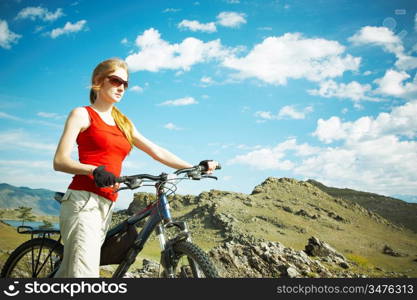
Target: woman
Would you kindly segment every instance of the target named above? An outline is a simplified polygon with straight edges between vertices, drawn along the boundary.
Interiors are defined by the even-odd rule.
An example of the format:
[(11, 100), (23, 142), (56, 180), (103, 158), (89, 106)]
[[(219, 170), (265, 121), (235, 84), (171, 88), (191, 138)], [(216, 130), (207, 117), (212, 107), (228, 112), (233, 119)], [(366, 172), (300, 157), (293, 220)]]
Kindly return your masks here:
[[(117, 197), (115, 179), (120, 175), (122, 162), (134, 146), (145, 152), (156, 160), (170, 167), (178, 169), (192, 167), (192, 165), (182, 160), (173, 154), (155, 144), (140, 134), (131, 121), (116, 108), (113, 104), (120, 102), (128, 85), (128, 67), (124, 61), (116, 58), (101, 62), (95, 69), (92, 75), (92, 86), (90, 92), (90, 106), (78, 107), (71, 112), (66, 122), (65, 127), (54, 157), (54, 169), (75, 175), (62, 200), (60, 219), (60, 226), (64, 250), (63, 261), (55, 277), (99, 277), (100, 249), (110, 224), (114, 203)], [(218, 162), (210, 161), (202, 161), (210, 174), (216, 167)], [(70, 155), (76, 141), (78, 145), (79, 162), (73, 160)]]

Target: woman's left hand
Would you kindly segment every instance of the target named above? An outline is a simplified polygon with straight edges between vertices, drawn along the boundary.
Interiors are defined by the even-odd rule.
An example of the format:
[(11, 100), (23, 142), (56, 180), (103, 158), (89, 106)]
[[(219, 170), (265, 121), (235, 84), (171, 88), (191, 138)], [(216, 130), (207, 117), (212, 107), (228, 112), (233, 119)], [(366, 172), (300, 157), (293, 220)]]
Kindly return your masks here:
[(219, 163), (217, 161), (211, 160), (203, 160), (205, 161), (201, 161), (199, 165), (205, 166), (207, 170), (204, 172), (207, 174), (212, 174), (214, 170), (215, 170)]
[(209, 161), (208, 163), (208, 167), (207, 174), (212, 174), (214, 170), (215, 170), (218, 165), (218, 162), (216, 161)]

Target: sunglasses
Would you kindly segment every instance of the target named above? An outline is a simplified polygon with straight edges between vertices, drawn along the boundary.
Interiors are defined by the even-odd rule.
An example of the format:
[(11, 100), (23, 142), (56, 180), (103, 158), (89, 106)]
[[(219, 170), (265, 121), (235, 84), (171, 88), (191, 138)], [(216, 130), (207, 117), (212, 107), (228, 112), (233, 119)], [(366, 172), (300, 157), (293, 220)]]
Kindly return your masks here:
[(127, 89), (128, 87), (128, 81), (124, 81), (124, 80), (117, 76), (112, 75), (107, 77), (109, 80), (109, 81), (113, 86), (118, 87), (123, 84), (124, 85), (124, 89)]

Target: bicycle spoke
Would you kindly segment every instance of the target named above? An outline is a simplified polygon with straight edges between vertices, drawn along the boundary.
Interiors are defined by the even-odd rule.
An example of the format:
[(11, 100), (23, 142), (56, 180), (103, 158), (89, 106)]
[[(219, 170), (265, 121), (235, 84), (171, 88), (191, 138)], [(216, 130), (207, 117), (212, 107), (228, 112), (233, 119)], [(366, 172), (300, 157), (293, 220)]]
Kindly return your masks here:
[(30, 277), (35, 278), (42, 277), (46, 276), (54, 270), (54, 266), (56, 261), (60, 258), (53, 256), (54, 249), (43, 248), (38, 248), (32, 247), (30, 251), (29, 251), (21, 257), (18, 263), (14, 268), (12, 274), (11, 272), (11, 277)]
[(36, 262), (35, 268), (34, 270), (33, 277), (37, 278), (38, 272), (35, 272), (38, 270), (39, 262), (42, 251), (44, 245), (43, 241), (45, 240), (43, 238), (42, 240), (42, 244), (41, 242), (40, 248), (38, 252), (38, 256)]

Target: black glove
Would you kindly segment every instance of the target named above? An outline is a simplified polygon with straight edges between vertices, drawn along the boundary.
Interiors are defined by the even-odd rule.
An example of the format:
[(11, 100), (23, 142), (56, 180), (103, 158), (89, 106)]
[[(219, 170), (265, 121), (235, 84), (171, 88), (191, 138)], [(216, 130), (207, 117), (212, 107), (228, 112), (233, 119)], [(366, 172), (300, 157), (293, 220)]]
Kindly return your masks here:
[(203, 172), (206, 172), (207, 171), (209, 167), (208, 168), (208, 163), (214, 161), (212, 160), (204, 160), (200, 162), (199, 165), (200, 166), (204, 167), (203, 168)]
[(111, 186), (115, 184), (116, 182), (116, 177), (113, 173), (106, 171), (104, 166), (98, 166), (93, 172), (94, 179), (95, 183), (98, 187), (102, 187)]

